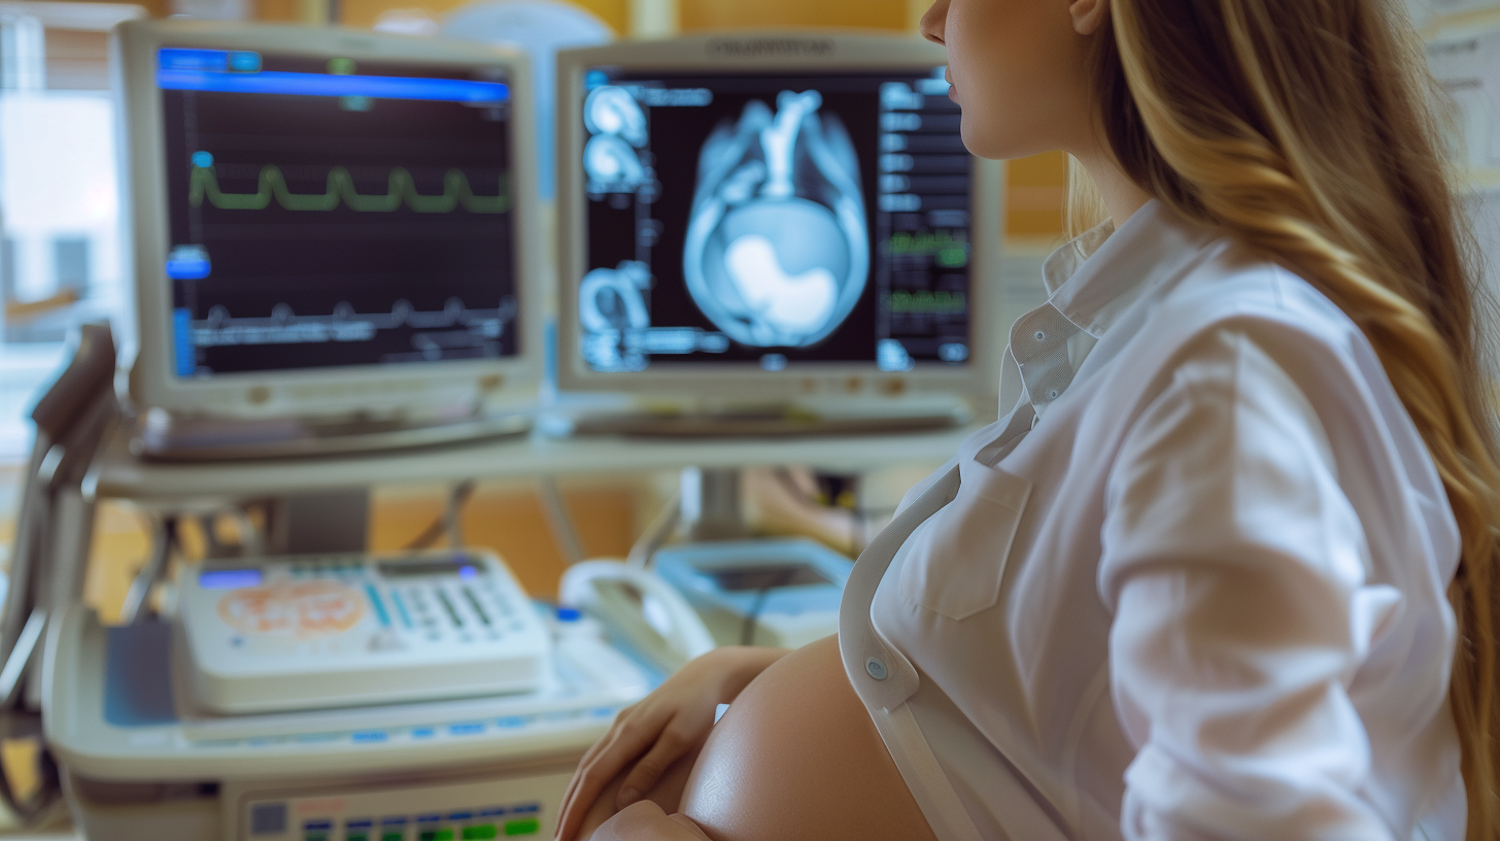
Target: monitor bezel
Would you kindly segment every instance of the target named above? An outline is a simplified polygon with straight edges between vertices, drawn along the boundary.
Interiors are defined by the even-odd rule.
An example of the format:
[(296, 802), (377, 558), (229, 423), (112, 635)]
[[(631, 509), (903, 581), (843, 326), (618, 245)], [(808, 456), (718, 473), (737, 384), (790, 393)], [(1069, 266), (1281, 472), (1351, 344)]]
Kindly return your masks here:
[[(135, 318), (139, 327), (139, 345), (129, 381), (133, 399), (143, 407), (163, 409), (181, 416), (240, 418), (340, 416), (355, 413), (382, 416), (446, 415), (468, 409), (529, 407), (537, 402), (544, 366), (544, 309), (549, 298), (536, 195), (534, 111), (530, 65), (522, 51), (478, 43), (377, 33), (340, 28), (171, 20), (129, 22), (116, 29), (111, 79), (120, 113), (122, 180), (128, 197), (126, 219), (135, 277)], [(380, 63), (503, 69), (512, 92), (510, 121), (514, 199), (513, 223), (520, 338), (518, 353), (510, 358), (388, 365), (357, 365), (287, 371), (233, 372), (199, 378), (178, 376), (172, 363), (171, 284), (164, 270), (170, 244), (162, 95), (155, 82), (157, 51), (164, 47), (243, 50), (286, 55), (335, 56)]]
[(997, 392), (1005, 336), (999, 322), (1004, 165), (977, 157), (972, 177), (970, 321), (970, 363), (960, 366), (924, 363), (907, 372), (881, 371), (873, 361), (856, 363), (795, 362), (780, 372), (764, 371), (751, 363), (651, 365), (641, 372), (600, 372), (589, 369), (580, 353), (577, 290), (588, 265), (587, 242), (587, 199), (583, 196), (582, 161), (586, 132), (581, 105), (586, 70), (606, 65), (635, 73), (700, 71), (704, 73), (747, 71), (851, 72), (934, 68), (947, 64), (945, 49), (916, 37), (841, 31), (794, 30), (790, 31), (751, 31), (635, 42), (561, 51), (558, 58), (558, 372), (559, 388), (564, 391), (625, 393), (640, 398), (691, 403), (791, 402), (833, 397), (884, 400), (905, 399), (917, 394), (959, 396), (977, 407), (991, 403)]

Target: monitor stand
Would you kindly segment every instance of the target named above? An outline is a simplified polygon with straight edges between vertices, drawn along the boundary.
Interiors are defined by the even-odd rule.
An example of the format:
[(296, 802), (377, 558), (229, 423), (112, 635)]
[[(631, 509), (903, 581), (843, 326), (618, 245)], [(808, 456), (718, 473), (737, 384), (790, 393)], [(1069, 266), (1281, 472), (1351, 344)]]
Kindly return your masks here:
[(744, 437), (780, 437), (910, 433), (946, 429), (965, 424), (973, 418), (968, 404), (957, 398), (925, 398), (917, 402), (829, 401), (731, 405), (707, 408), (673, 406), (575, 413), (570, 419), (570, 433), (577, 436), (606, 435), (681, 438)]
[(334, 456), (437, 446), (527, 434), (534, 420), (530, 413), (477, 413), (451, 418), (281, 418), (265, 419), (183, 418), (155, 408), (143, 414), (131, 441), (131, 452), (142, 459), (181, 462), (216, 461)]

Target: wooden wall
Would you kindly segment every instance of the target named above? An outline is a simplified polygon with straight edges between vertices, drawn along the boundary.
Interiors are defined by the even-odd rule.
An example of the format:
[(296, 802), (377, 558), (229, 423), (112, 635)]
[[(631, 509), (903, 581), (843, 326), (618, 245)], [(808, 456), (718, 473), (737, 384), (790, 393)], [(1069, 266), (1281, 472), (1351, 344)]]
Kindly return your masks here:
[[(909, 29), (922, 10), (924, 0), (677, 0), (681, 30), (692, 32), (716, 29), (787, 26), (821, 26), (871, 28), (896, 31)], [(1062, 215), (1067, 169), (1064, 156), (1054, 153), (1010, 163), (1008, 174), (1006, 235), (1034, 241), (1055, 239), (1062, 233)], [(342, 23), (352, 26), (370, 26), (387, 11), (410, 9), (440, 17), (468, 0), (337, 0)], [(306, 20), (308, 9), (327, 0), (253, 0), (257, 18), (272, 21)], [(629, 33), (632, 3), (650, 0), (569, 0), (594, 13), (620, 33)], [(135, 0), (156, 16), (168, 13), (169, 0)]]
[(734, 28), (791, 26), (856, 27), (906, 31), (909, 25), (908, 0), (754, 0), (680, 0), (680, 26), (685, 31)]

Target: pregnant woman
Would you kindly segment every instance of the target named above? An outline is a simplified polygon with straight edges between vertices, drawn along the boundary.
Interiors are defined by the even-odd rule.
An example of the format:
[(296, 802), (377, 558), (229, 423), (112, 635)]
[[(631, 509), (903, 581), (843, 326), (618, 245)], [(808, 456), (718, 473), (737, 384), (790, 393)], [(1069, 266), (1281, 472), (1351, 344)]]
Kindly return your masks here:
[(939, 0), (922, 22), (925, 36), (946, 45), (966, 143), (975, 154), (1002, 159), (1062, 148), (1085, 170), (1071, 210), (1110, 218), (1056, 253), (1045, 266), (1050, 298), (1012, 327), (1002, 390), (1006, 417), (970, 437), (954, 460), (912, 491), (891, 526), (862, 554), (845, 593), (838, 637), (792, 652), (724, 648), (692, 663), (623, 715), (581, 764), (565, 803), (559, 837), (618, 841), (759, 841), (1049, 839), (1493, 839), (1497, 837), (1497, 462), (1468, 243), (1430, 112), (1431, 85), (1401, 0)]

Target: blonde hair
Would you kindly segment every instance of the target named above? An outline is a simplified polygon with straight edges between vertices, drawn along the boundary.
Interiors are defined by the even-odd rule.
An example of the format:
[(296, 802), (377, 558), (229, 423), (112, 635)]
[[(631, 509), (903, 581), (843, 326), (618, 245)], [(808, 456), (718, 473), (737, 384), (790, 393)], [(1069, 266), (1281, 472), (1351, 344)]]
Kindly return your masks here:
[[(1432, 112), (1434, 86), (1405, 10), (1390, 0), (1112, 0), (1111, 24), (1094, 39), (1094, 81), (1103, 134), (1122, 168), (1140, 187), (1189, 218), (1241, 240), (1300, 273), (1337, 303), (1366, 334), (1437, 465), (1462, 534), (1462, 560), (1449, 594), (1461, 630), (1450, 689), (1451, 707), (1460, 733), (1469, 806), (1468, 840), (1493, 839), (1500, 831), (1497, 643), (1500, 638), (1500, 541), (1500, 471), (1490, 411), (1492, 390), (1481, 362), (1480, 305), (1467, 226), (1460, 211)], [(1085, 178), (1073, 178), (1071, 224), (1082, 226), (1097, 209)]]

